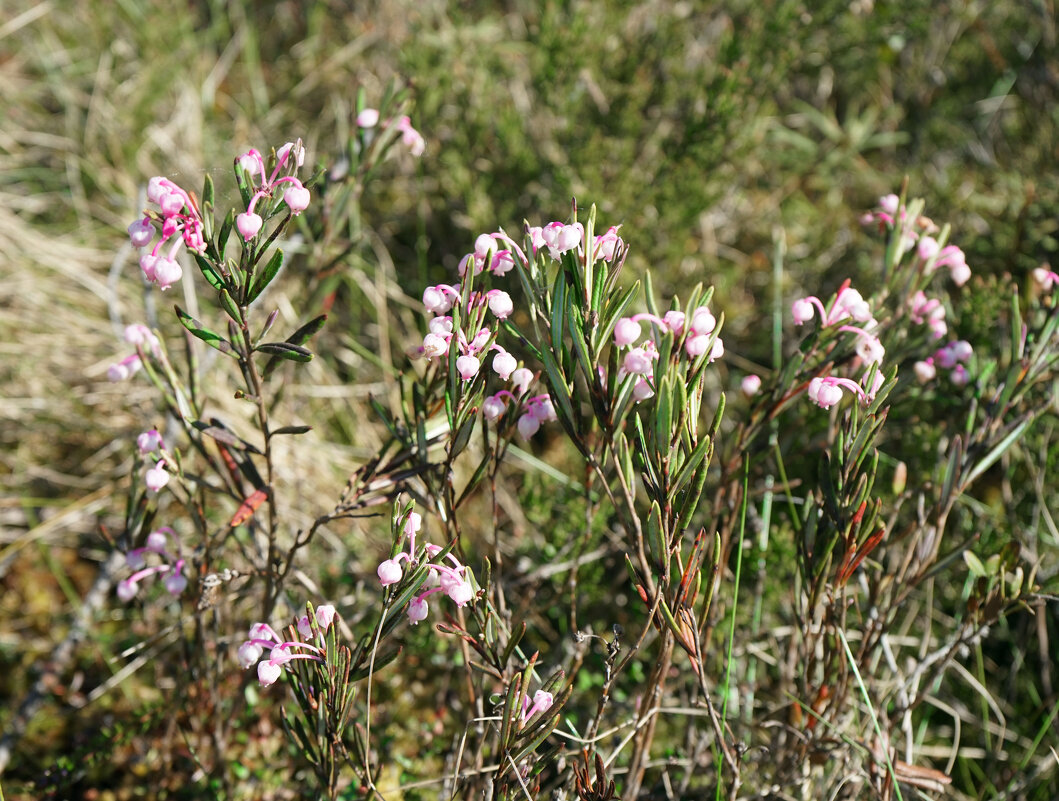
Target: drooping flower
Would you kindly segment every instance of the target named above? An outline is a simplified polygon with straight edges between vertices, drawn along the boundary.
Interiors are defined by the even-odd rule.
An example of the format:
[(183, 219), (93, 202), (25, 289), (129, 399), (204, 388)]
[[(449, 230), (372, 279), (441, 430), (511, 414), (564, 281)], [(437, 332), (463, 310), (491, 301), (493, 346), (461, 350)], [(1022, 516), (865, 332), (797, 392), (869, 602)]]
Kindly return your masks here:
[(741, 391), (744, 396), (749, 398), (757, 394), (760, 390), (762, 382), (761, 378), (753, 373), (744, 377), (741, 382)]

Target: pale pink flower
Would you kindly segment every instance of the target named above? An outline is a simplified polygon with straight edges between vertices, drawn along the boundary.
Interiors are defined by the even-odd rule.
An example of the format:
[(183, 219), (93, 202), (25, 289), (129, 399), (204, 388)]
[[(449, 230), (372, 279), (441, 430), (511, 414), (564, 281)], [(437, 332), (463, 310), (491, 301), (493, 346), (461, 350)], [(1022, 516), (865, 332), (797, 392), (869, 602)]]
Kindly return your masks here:
[(282, 672), (282, 666), (270, 660), (259, 662), (257, 671), (259, 683), (266, 687), (271, 685), (277, 681)]
[(631, 318), (620, 318), (615, 325), (614, 330), (614, 336), (615, 346), (620, 348), (629, 345), (638, 340), (641, 334), (641, 326)]
[(148, 217), (137, 220), (130, 224), (127, 229), (132, 245), (137, 248), (141, 248), (149, 244), (154, 235), (155, 230)]
[(277, 150), (277, 168), (286, 164), (289, 156), (293, 156), (296, 168), (304, 165), (305, 151), (300, 139), (296, 142), (287, 142)]
[(932, 380), (936, 377), (936, 369), (932, 357), (922, 361), (917, 361), (914, 366), (914, 372), (919, 383), (924, 384)]
[(142, 367), (139, 354), (132, 354), (124, 359), (120, 362), (110, 366), (107, 372), (108, 381), (115, 382), (126, 380), (136, 373)]
[(256, 236), (260, 230), (263, 224), (262, 218), (251, 210), (237, 215), (236, 220), (236, 227), (243, 239), (248, 242)]
[(247, 669), (258, 661), (263, 654), (263, 648), (259, 645), (251, 641), (245, 641), (240, 646), (237, 652), (237, 661), (243, 669)]
[(693, 334), (697, 336), (711, 334), (716, 326), (716, 320), (708, 308), (703, 306), (696, 309), (693, 314), (690, 327)]
[(810, 300), (806, 298), (795, 300), (792, 306), (792, 315), (796, 325), (800, 325), (812, 319), (815, 313), (813, 304)]
[(426, 600), (422, 597), (416, 597), (409, 605), (407, 614), (411, 625), (416, 625), (427, 617), (429, 613), (429, 609)]
[(150, 491), (157, 492), (166, 486), (170, 479), (170, 475), (166, 469), (165, 461), (158, 461), (153, 468), (149, 469), (145, 472), (144, 479), (145, 484)]
[(476, 258), (483, 259), (497, 251), (498, 247), (496, 241), (492, 235), (486, 234), (481, 234), (476, 239), (474, 249), (474, 254)]
[(153, 279), (161, 291), (164, 291), (182, 278), (182, 269), (178, 263), (173, 259), (169, 258), (159, 257), (155, 262), (153, 266)]
[(502, 399), (494, 395), (485, 398), (482, 405), (482, 413), (487, 421), (492, 422), (500, 418), (504, 412), (506, 407)]
[(326, 630), (331, 626), (337, 613), (334, 605), (326, 604), (316, 608), (315, 613), (317, 624), (321, 630)]
[(1031, 274), (1032, 281), (1037, 288), (1043, 292), (1049, 292), (1059, 281), (1059, 274), (1049, 269), (1047, 264), (1034, 269)]
[(741, 382), (741, 391), (744, 396), (749, 398), (757, 394), (760, 390), (762, 383), (761, 378), (753, 373), (744, 377)]
[(511, 375), (511, 381), (517, 391), (517, 394), (522, 395), (526, 393), (530, 385), (534, 379), (534, 373), (527, 368), (523, 367), (515, 370)]
[(653, 362), (658, 358), (658, 354), (655, 350), (652, 342), (648, 341), (645, 345), (630, 350), (625, 356), (623, 360), (623, 367), (627, 373), (637, 375), (646, 375), (652, 372)]
[(491, 260), (489, 270), (496, 276), (502, 276), (514, 268), (514, 259), (510, 250), (498, 250)]
[(679, 337), (683, 333), (685, 321), (685, 313), (678, 311), (672, 310), (665, 313), (663, 320), (666, 326), (674, 335)]
[(500, 290), (492, 290), (486, 294), (490, 311), (499, 319), (505, 319), (513, 312), (513, 303), (511, 298), (507, 292)]
[(641, 402), (654, 396), (655, 393), (650, 383), (645, 378), (639, 378), (633, 388), (632, 395), (634, 401)]
[(541, 422), (537, 417), (530, 413), (521, 416), (516, 424), (520, 435), (525, 439), (531, 438), (540, 428)]
[(464, 381), (468, 381), (474, 378), (478, 374), (481, 364), (477, 357), (470, 355), (462, 355), (456, 359), (456, 368), (461, 377)]
[(381, 586), (387, 586), (399, 582), (402, 576), (402, 570), (399, 562), (395, 559), (388, 559), (379, 564), (377, 571)]
[(423, 344), (423, 354), (429, 358), (436, 358), (448, 353), (449, 342), (443, 337), (433, 333), (429, 333), (424, 337)]
[(378, 110), (373, 108), (365, 108), (359, 112), (356, 118), (356, 125), (361, 128), (374, 128), (378, 123), (380, 118), (380, 114)]
[(448, 342), (453, 330), (453, 325), (452, 318), (447, 316), (439, 316), (431, 319), (428, 323), (428, 328), (429, 332), (442, 337)]
[(298, 215), (307, 208), (310, 202), (310, 192), (299, 182), (288, 187), (284, 193), (283, 199), (294, 215)]
[(517, 368), (517, 359), (506, 351), (502, 350), (494, 356), (492, 363), (492, 369), (504, 380), (508, 380)]
[(612, 226), (602, 235), (595, 238), (595, 251), (594, 256), (605, 261), (612, 261), (617, 251), (624, 243), (618, 235), (618, 226)]
[[(169, 573), (163, 581), (163, 583), (169, 593), (174, 596), (179, 596), (186, 588), (188, 583), (187, 579), (176, 566), (173, 571)], [(177, 564), (182, 567), (183, 559)]]
[(138, 449), (141, 454), (146, 454), (160, 449), (163, 445), (161, 434), (155, 429), (151, 429), (138, 435), (137, 440), (137, 445)]

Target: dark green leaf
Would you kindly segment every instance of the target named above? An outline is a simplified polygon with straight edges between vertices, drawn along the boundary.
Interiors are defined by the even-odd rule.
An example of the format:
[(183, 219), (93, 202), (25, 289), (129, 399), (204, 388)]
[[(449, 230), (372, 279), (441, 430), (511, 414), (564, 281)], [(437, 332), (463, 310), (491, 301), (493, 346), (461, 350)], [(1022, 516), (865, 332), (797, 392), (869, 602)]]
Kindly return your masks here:
[(273, 280), (283, 265), (283, 253), (282, 249), (277, 249), (263, 268), (256, 272), (250, 282), (250, 286), (247, 293), (247, 304), (253, 303)]
[(238, 358), (230, 342), (211, 330), (204, 328), (201, 323), (192, 317), (177, 306), (175, 310), (180, 322), (192, 335), (225, 354)]
[(196, 253), (195, 258), (197, 264), (201, 272), (209, 284), (215, 289), (222, 290), (225, 285), (224, 281), (211, 262), (203, 256)]
[(296, 425), (294, 426), (285, 426), (274, 430), (269, 433), (273, 436), (282, 435), (297, 435), (306, 433), (312, 429), (312, 426), (304, 425)]
[(231, 319), (239, 323), (243, 323), (243, 316), (240, 309), (226, 289), (221, 289), (219, 297), (222, 307)]

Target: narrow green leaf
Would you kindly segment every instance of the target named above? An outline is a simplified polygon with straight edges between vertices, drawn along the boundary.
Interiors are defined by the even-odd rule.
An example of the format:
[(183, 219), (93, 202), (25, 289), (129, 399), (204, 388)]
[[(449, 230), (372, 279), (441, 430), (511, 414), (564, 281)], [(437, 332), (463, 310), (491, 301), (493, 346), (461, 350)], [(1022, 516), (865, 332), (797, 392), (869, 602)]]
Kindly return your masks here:
[(262, 343), (256, 348), (260, 352), (277, 355), (283, 358), (304, 363), (310, 361), (313, 356), (312, 352), (301, 346), (286, 342), (274, 342), (270, 343)]
[(271, 357), (263, 369), (262, 375), (265, 379), (272, 374), (282, 360), (288, 360), (302, 363), (306, 363), (312, 360), (313, 356), (312, 352), (303, 347), (285, 342), (277, 343), (263, 343), (257, 346), (256, 351), (271, 355)]
[(202, 274), (210, 285), (215, 289), (220, 290), (224, 289), (225, 285), (223, 278), (216, 270), (212, 263), (206, 258), (199, 253), (194, 254), (196, 262)]
[(222, 307), (231, 319), (239, 323), (243, 323), (243, 315), (240, 309), (226, 289), (221, 289), (219, 296)]
[(962, 459), (962, 439), (958, 436), (953, 440), (947, 465), (941, 494), (938, 501), (943, 508), (947, 506), (952, 496), (961, 469)]
[(286, 426), (275, 429), (270, 432), (270, 436), (285, 435), (298, 435), (306, 433), (312, 430), (312, 426), (304, 425), (295, 425), (293, 426)]
[(214, 184), (211, 176), (209, 172), (206, 172), (204, 180), (204, 184), (202, 194), (202, 206), (208, 205), (212, 207), (215, 201), (214, 196)]
[(234, 227), (236, 214), (235, 209), (230, 209), (223, 222), (216, 240), (218, 252), (217, 256), (219, 260), (223, 261), (226, 248), (227, 242)]
[(322, 314), (311, 320), (302, 326), (289, 336), (285, 341), (291, 344), (300, 346), (305, 344), (309, 339), (321, 330), (326, 322), (327, 318), (327, 314)]
[(674, 476), (672, 480), (671, 487), (673, 493), (679, 493), (705, 459), (712, 443), (712, 439), (708, 436), (704, 436), (694, 449)]
[(230, 342), (214, 332), (202, 326), (202, 324), (189, 315), (177, 305), (175, 311), (182, 325), (194, 336), (217, 350), (235, 358), (239, 358)]
[(987, 470), (1010, 448), (1019, 440), (1029, 426), (1032, 420), (1028, 418), (1022, 421), (1012, 430), (979, 462), (971, 469), (961, 484), (961, 488), (966, 488)]
[(571, 431), (575, 431), (575, 417), (568, 386), (552, 352), (546, 349), (541, 352), (542, 360), (553, 400), (558, 406), (557, 410)]
[(277, 275), (283, 264), (283, 253), (282, 249), (277, 249), (263, 268), (256, 272), (251, 279), (246, 301), (248, 305), (258, 298)]

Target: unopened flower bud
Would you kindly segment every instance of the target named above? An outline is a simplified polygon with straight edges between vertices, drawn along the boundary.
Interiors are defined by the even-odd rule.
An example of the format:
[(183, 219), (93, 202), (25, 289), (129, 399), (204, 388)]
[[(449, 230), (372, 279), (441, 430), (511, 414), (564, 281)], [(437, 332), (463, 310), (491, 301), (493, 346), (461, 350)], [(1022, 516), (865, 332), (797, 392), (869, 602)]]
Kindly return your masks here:
[(162, 438), (159, 432), (155, 429), (151, 429), (138, 435), (137, 440), (137, 446), (140, 453), (145, 454), (155, 451), (162, 447)]
[(269, 686), (275, 683), (282, 672), (281, 666), (269, 660), (259, 662), (257, 671), (259, 683), (263, 686)]
[(493, 370), (504, 380), (508, 380), (517, 367), (517, 361), (514, 356), (504, 350), (496, 354), (493, 359), (492, 364)]
[(388, 559), (379, 564), (377, 571), (381, 586), (387, 586), (399, 582), (402, 576), (402, 570), (400, 565), (396, 560)]
[(482, 408), (482, 413), (486, 420), (490, 422), (497, 420), (502, 415), (506, 408), (503, 400), (495, 396), (489, 396), (483, 401)]
[(334, 605), (326, 604), (317, 607), (315, 615), (318, 626), (322, 630), (328, 629), (332, 624), (337, 614)]
[(137, 248), (141, 248), (149, 244), (154, 235), (154, 228), (148, 217), (134, 221), (129, 225), (127, 229), (132, 245)]
[(361, 128), (373, 128), (379, 123), (380, 114), (378, 110), (373, 108), (365, 108), (359, 112), (356, 118), (356, 125)]
[(692, 316), (691, 329), (694, 335), (706, 335), (712, 333), (716, 325), (716, 320), (713, 314), (705, 307), (698, 307)]
[(163, 582), (168, 592), (174, 596), (179, 596), (186, 589), (188, 582), (182, 572), (173, 571), (168, 574)]
[(518, 431), (523, 438), (528, 439), (534, 435), (540, 429), (540, 420), (536, 418), (533, 414), (527, 413), (520, 417), (517, 424)]
[(527, 368), (523, 367), (515, 370), (511, 375), (511, 381), (518, 395), (522, 395), (526, 393), (534, 378), (533, 372)]
[(243, 239), (248, 242), (256, 236), (260, 230), (263, 224), (263, 220), (258, 214), (251, 212), (245, 212), (236, 216), (236, 227)]
[(499, 319), (505, 319), (513, 312), (513, 303), (511, 298), (508, 293), (501, 290), (493, 290), (488, 293), (488, 305), (491, 312)]
[(407, 614), (411, 625), (416, 625), (427, 617), (429, 612), (428, 605), (425, 599), (421, 597), (416, 597), (409, 605)]
[(621, 318), (616, 323), (614, 329), (614, 336), (615, 346), (620, 348), (629, 345), (638, 340), (641, 334), (641, 326), (635, 321), (630, 318)]
[(741, 384), (741, 391), (744, 396), (749, 398), (757, 394), (760, 390), (762, 382), (760, 377), (751, 373), (743, 378)]
[(237, 652), (237, 661), (243, 669), (247, 669), (258, 661), (263, 653), (263, 650), (261, 646), (250, 641), (245, 641), (239, 648)]
[(815, 313), (815, 309), (812, 303), (807, 299), (803, 298), (795, 301), (792, 305), (792, 315), (796, 326), (800, 325), (811, 320)]
[(138, 591), (138, 586), (137, 582), (125, 580), (118, 584), (116, 592), (120, 600), (127, 602), (131, 601), (136, 595)]
[(149, 490), (156, 492), (165, 487), (170, 478), (168, 471), (166, 470), (164, 461), (158, 461), (154, 467), (146, 471), (144, 478), (145, 484)]
[(298, 215), (307, 208), (310, 202), (310, 191), (299, 183), (291, 186), (284, 192), (283, 199), (294, 215)]
[(465, 381), (471, 380), (478, 374), (480, 367), (480, 362), (477, 357), (469, 355), (464, 355), (457, 358), (456, 363), (456, 368), (461, 377)]
[(914, 372), (919, 383), (924, 384), (928, 383), (936, 377), (936, 369), (931, 359), (924, 361), (917, 361), (914, 366)]

